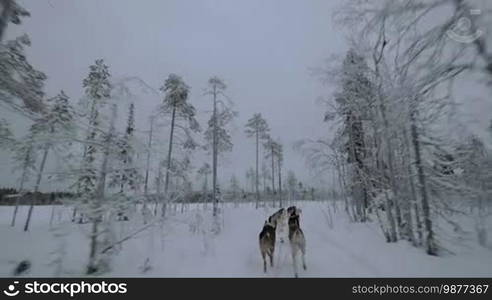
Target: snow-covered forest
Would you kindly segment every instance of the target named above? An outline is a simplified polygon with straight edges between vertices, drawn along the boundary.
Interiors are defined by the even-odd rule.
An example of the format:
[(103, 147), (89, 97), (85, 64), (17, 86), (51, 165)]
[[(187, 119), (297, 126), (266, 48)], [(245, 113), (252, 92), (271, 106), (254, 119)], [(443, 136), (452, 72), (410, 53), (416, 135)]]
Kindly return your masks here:
[[(305, 253), (306, 267), (298, 271), (298, 277), (492, 276), (492, 4), (485, 0), (212, 1), (122, 1), (0, 0), (0, 276), (283, 277), (294, 276), (292, 253), (296, 242)], [(274, 264), (265, 273), (261, 251), (272, 246)], [(273, 236), (266, 234), (273, 227)]]

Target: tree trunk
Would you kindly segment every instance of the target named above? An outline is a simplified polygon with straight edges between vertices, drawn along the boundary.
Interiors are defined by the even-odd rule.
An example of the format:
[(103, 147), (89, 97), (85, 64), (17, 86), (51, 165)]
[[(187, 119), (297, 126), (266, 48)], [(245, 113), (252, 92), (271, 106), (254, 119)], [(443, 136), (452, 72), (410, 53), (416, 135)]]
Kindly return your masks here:
[(258, 207), (260, 199), (259, 188), (259, 174), (258, 170), (259, 166), (259, 133), (257, 128), (256, 131), (256, 162), (255, 181), (256, 199), (256, 210)]
[(386, 200), (390, 202), (386, 204), (388, 208), (386, 213), (390, 226), (390, 242), (396, 242), (398, 238), (397, 235), (397, 230), (391, 206), (394, 206), (397, 220), (398, 227), (401, 223), (400, 218), (400, 213), (397, 199), (399, 195), (395, 182), (395, 175), (393, 161), (394, 163), (393, 154), (393, 150), (391, 137), (389, 131), (389, 124), (388, 120), (386, 116), (386, 107), (383, 101), (383, 97), (379, 92), (378, 96), (379, 104), (379, 108), (383, 124), (384, 139), (386, 140), (386, 147), (388, 163), (389, 173), (390, 186), (393, 193), (391, 200), (388, 196)]
[(421, 204), (424, 222), (425, 230), (426, 250), (429, 255), (437, 255), (437, 249), (436, 244), (434, 239), (434, 235), (430, 213), (430, 207), (427, 192), (426, 185), (426, 181), (423, 164), (421, 158), (421, 153), (418, 130), (416, 123), (416, 109), (412, 107), (412, 111), (410, 112), (411, 130), (412, 142), (415, 154), (415, 164), (417, 171), (417, 175), (421, 197)]
[(26, 166), (23, 171), (23, 173), (21, 177), (21, 180), (19, 188), (19, 197), (16, 198), (16, 202), (12, 218), (11, 225), (13, 228), (15, 225), (15, 223), (18, 211), (19, 206), (20, 198), (23, 192), (24, 188), (24, 184), (27, 176), (27, 173)]
[[(400, 213), (398, 203), (398, 191), (395, 182), (395, 173), (393, 167), (393, 155), (392, 142), (389, 130), (389, 123), (386, 114), (386, 106), (383, 100), (384, 98), (382, 83), (382, 78), (380, 72), (379, 65), (382, 60), (386, 43), (384, 43), (380, 49), (379, 58), (377, 58), (376, 53), (373, 53), (373, 57), (375, 66), (375, 72), (379, 81), (377, 85), (377, 96), (379, 112), (380, 112), (383, 123), (383, 138), (387, 141), (386, 145), (389, 173), (390, 186), (393, 193), (393, 199), (389, 199), (386, 194), (386, 202), (387, 209), (386, 213), (390, 226), (389, 238), (391, 242), (396, 242), (398, 237), (397, 234), (397, 230), (393, 214), (390, 207), (394, 204), (398, 227), (401, 223), (400, 219)], [(383, 179), (385, 174), (383, 165), (382, 171)], [(380, 146), (382, 145), (382, 141), (380, 141)]]
[(216, 86), (214, 86), (213, 93), (213, 152), (213, 171), (212, 169), (213, 177), (212, 179), (213, 183), (213, 189), (212, 193), (213, 199), (213, 215), (215, 218), (218, 214), (218, 210), (217, 187), (217, 133), (217, 104), (216, 97), (217, 95)]
[(44, 169), (47, 157), (49, 150), (49, 146), (45, 146), (45, 147), (40, 167), (37, 176), (36, 183), (33, 195), (29, 209), (26, 221), (24, 228), (24, 231), (28, 231), (31, 218), (34, 205), (37, 200), (40, 185), (42, 178), (42, 176)]
[(155, 200), (154, 215), (157, 215), (157, 211), (159, 199), (161, 199), (161, 195), (162, 187), (161, 189), (162, 177), (162, 169), (163, 161), (160, 161), (158, 165), (158, 171), (156, 189), (156, 196), (154, 200)]
[(279, 197), (279, 207), (282, 208), (283, 204), (282, 197), (282, 193), (281, 176), (281, 165), (280, 156), (278, 159), (278, 179)]
[(149, 172), (150, 166), (151, 150), (153, 134), (153, 126), (154, 118), (153, 115), (150, 119), (150, 127), (148, 143), (147, 148), (148, 146), (147, 152), (146, 165), (146, 169), (144, 183), (144, 193), (143, 206), (142, 211), (144, 215), (144, 223), (145, 225), (147, 221), (146, 218), (147, 211), (148, 193), (148, 186)]
[(272, 165), (272, 193), (275, 194), (275, 185), (274, 168), (274, 148), (272, 144), (271, 149)]
[(144, 184), (144, 193), (146, 197), (148, 194), (148, 183), (149, 175), (150, 163), (151, 153), (151, 149), (153, 134), (153, 127), (154, 117), (151, 117), (150, 120), (150, 127), (148, 143), (148, 149), (146, 163), (146, 170)]
[[(266, 193), (266, 181), (267, 179), (264, 173), (265, 173), (262, 169), (263, 177), (262, 175), (263, 179), (263, 190), (265, 196)], [(263, 170), (263, 167), (262, 168)]]
[(169, 143), (167, 161), (166, 173), (165, 182), (165, 188), (164, 192), (165, 196), (164, 199), (161, 199), (163, 203), (162, 202), (162, 207), (161, 216), (165, 218), (166, 204), (167, 206), (168, 197), (168, 193), (170, 177), (170, 173), (172, 156), (172, 151), (173, 141), (174, 131), (175, 121), (176, 107), (173, 107), (170, 136)]
[[(420, 221), (418, 208), (417, 205), (417, 199), (412, 170), (411, 163), (406, 163), (408, 175), (408, 180), (410, 188), (410, 195), (408, 200), (409, 202), (406, 208), (408, 210), (406, 218), (407, 224), (407, 236), (414, 246), (418, 246), (419, 242), (417, 241), (413, 230), (414, 226), (412, 216), (412, 209), (414, 209), (415, 216), (415, 220), (417, 224), (417, 231), (420, 242), (421, 240)], [(411, 154), (410, 144), (408, 138), (408, 134), (406, 126), (403, 131), (403, 138), (405, 150), (407, 156), (407, 160), (410, 161), (412, 157)]]
[(172, 154), (173, 138), (175, 121), (176, 107), (173, 107), (170, 136), (169, 143), (167, 159), (167, 167), (165, 181), (165, 191), (164, 191), (167, 197), (167, 191), (168, 193), (170, 175), (171, 163)]
[[(362, 129), (360, 128), (361, 124), (356, 119), (351, 111), (346, 118), (346, 126), (348, 127), (349, 141), (348, 163), (351, 168), (349, 168), (351, 179), (351, 187), (352, 199), (355, 203), (355, 207), (356, 211), (355, 216), (358, 222), (365, 222), (365, 199), (367, 194), (363, 174), (363, 164), (362, 159), (355, 143), (361, 144), (361, 133)], [(356, 130), (359, 134), (356, 135)]]
[(349, 208), (349, 204), (346, 193), (346, 189), (342, 179), (343, 173), (341, 169), (340, 163), (336, 157), (336, 171), (338, 174), (337, 178), (340, 189), (341, 195), (344, 201), (344, 209), (351, 221), (353, 221), (353, 217), (350, 212)]
[(14, 211), (12, 217), (11, 223), (11, 227), (14, 227), (15, 225), (16, 217), (18, 212), (20, 197), (19, 195), (16, 199), (16, 201)]
[(92, 208), (93, 220), (91, 232), (89, 262), (87, 268), (87, 274), (92, 274), (99, 271), (99, 263), (97, 260), (98, 241), (99, 231), (99, 227), (103, 220), (103, 213), (102, 206), (105, 196), (105, 192), (106, 174), (107, 176), (110, 147), (114, 133), (114, 124), (116, 117), (116, 105), (112, 104), (112, 113), (108, 135), (105, 145), (98, 184), (95, 193)]

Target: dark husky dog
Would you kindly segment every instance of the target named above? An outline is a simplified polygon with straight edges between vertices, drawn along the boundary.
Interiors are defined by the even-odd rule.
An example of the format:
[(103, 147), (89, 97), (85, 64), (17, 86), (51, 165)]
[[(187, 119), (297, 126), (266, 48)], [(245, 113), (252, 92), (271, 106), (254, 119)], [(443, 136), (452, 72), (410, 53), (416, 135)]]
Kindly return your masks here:
[(298, 277), (297, 266), (297, 254), (301, 251), (302, 259), (303, 269), (306, 270), (305, 256), (306, 250), (306, 243), (305, 238), (303, 232), (300, 227), (300, 223), (299, 219), (301, 211), (302, 210), (294, 206), (290, 206), (287, 210), (288, 215), (289, 239), (291, 247), (293, 264), (294, 266), (294, 273), (295, 277)]
[(260, 251), (263, 259), (264, 267), (265, 274), (267, 270), (267, 265), (266, 256), (268, 255), (270, 259), (270, 264), (273, 268), (273, 257), (275, 248), (276, 232), (276, 221), (269, 217), (265, 222), (262, 230), (259, 236), (259, 241)]

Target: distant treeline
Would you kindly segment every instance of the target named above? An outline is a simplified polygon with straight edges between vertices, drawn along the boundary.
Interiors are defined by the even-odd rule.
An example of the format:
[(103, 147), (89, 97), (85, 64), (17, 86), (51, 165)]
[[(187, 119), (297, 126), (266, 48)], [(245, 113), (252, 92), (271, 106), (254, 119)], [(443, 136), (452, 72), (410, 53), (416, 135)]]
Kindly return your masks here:
[[(33, 192), (27, 192), (21, 195), (17, 189), (13, 188), (0, 188), (0, 205), (15, 205), (16, 201), (21, 205), (25, 205), (30, 204), (33, 198), (34, 194)], [(75, 194), (68, 192), (50, 192), (44, 193), (39, 191), (36, 198), (35, 205), (44, 205), (61, 204), (60, 199), (64, 199), (71, 198), (75, 197)]]
[[(22, 196), (16, 188), (0, 188), (0, 205), (15, 205), (17, 200), (19, 205), (29, 205), (34, 198), (34, 192), (25, 192)], [(66, 200), (77, 198), (77, 194), (69, 192), (37, 192), (38, 196), (36, 198), (35, 205), (43, 205), (62, 204), (66, 203)], [(171, 198), (175, 198), (175, 202), (194, 203), (200, 203), (207, 202), (212, 203), (212, 194), (210, 191), (206, 192), (202, 191), (193, 191), (181, 196), (175, 196), (171, 195)], [(255, 197), (255, 192), (239, 191), (235, 193), (227, 192), (220, 196), (219, 197), (221, 202), (247, 202), (254, 201)], [(262, 197), (263, 201), (269, 202), (278, 200), (278, 194), (262, 193)], [(315, 200), (314, 195), (304, 195), (306, 200)], [(156, 198), (156, 194), (149, 194), (148, 199), (153, 200)], [(288, 198), (287, 193), (283, 193), (284, 200)]]

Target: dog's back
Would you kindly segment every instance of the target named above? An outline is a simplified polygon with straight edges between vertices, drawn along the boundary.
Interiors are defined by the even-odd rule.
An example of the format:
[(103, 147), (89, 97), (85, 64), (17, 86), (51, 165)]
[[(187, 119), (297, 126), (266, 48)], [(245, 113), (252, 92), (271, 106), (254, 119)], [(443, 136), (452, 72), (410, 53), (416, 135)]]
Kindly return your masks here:
[(305, 251), (305, 239), (304, 234), (301, 228), (300, 229), (299, 215), (294, 215), (296, 216), (290, 216), (288, 221), (289, 231), (289, 240), (291, 244), (291, 245), (295, 246), (300, 250), (303, 252)]
[(276, 224), (277, 233), (277, 237), (279, 238), (282, 243), (287, 239), (288, 228), (287, 227), (287, 220), (288, 214), (287, 216), (287, 211), (285, 208), (281, 208), (269, 218), (273, 219)]
[(297, 262), (296, 258), (298, 253), (300, 252), (302, 256), (302, 261), (304, 270), (306, 270), (305, 256), (306, 250), (306, 242), (304, 234), (300, 226), (300, 212), (302, 211), (294, 206), (289, 207), (287, 211), (289, 216), (288, 222), (289, 232), (289, 241), (291, 246), (292, 256), (294, 268), (294, 273), (297, 278)]
[(275, 248), (276, 230), (275, 222), (273, 223), (270, 217), (265, 223), (262, 230), (259, 235), (259, 242), (260, 250), (264, 263), (264, 272), (266, 272), (266, 259), (267, 255), (270, 259), (270, 263), (273, 267), (273, 256)]

